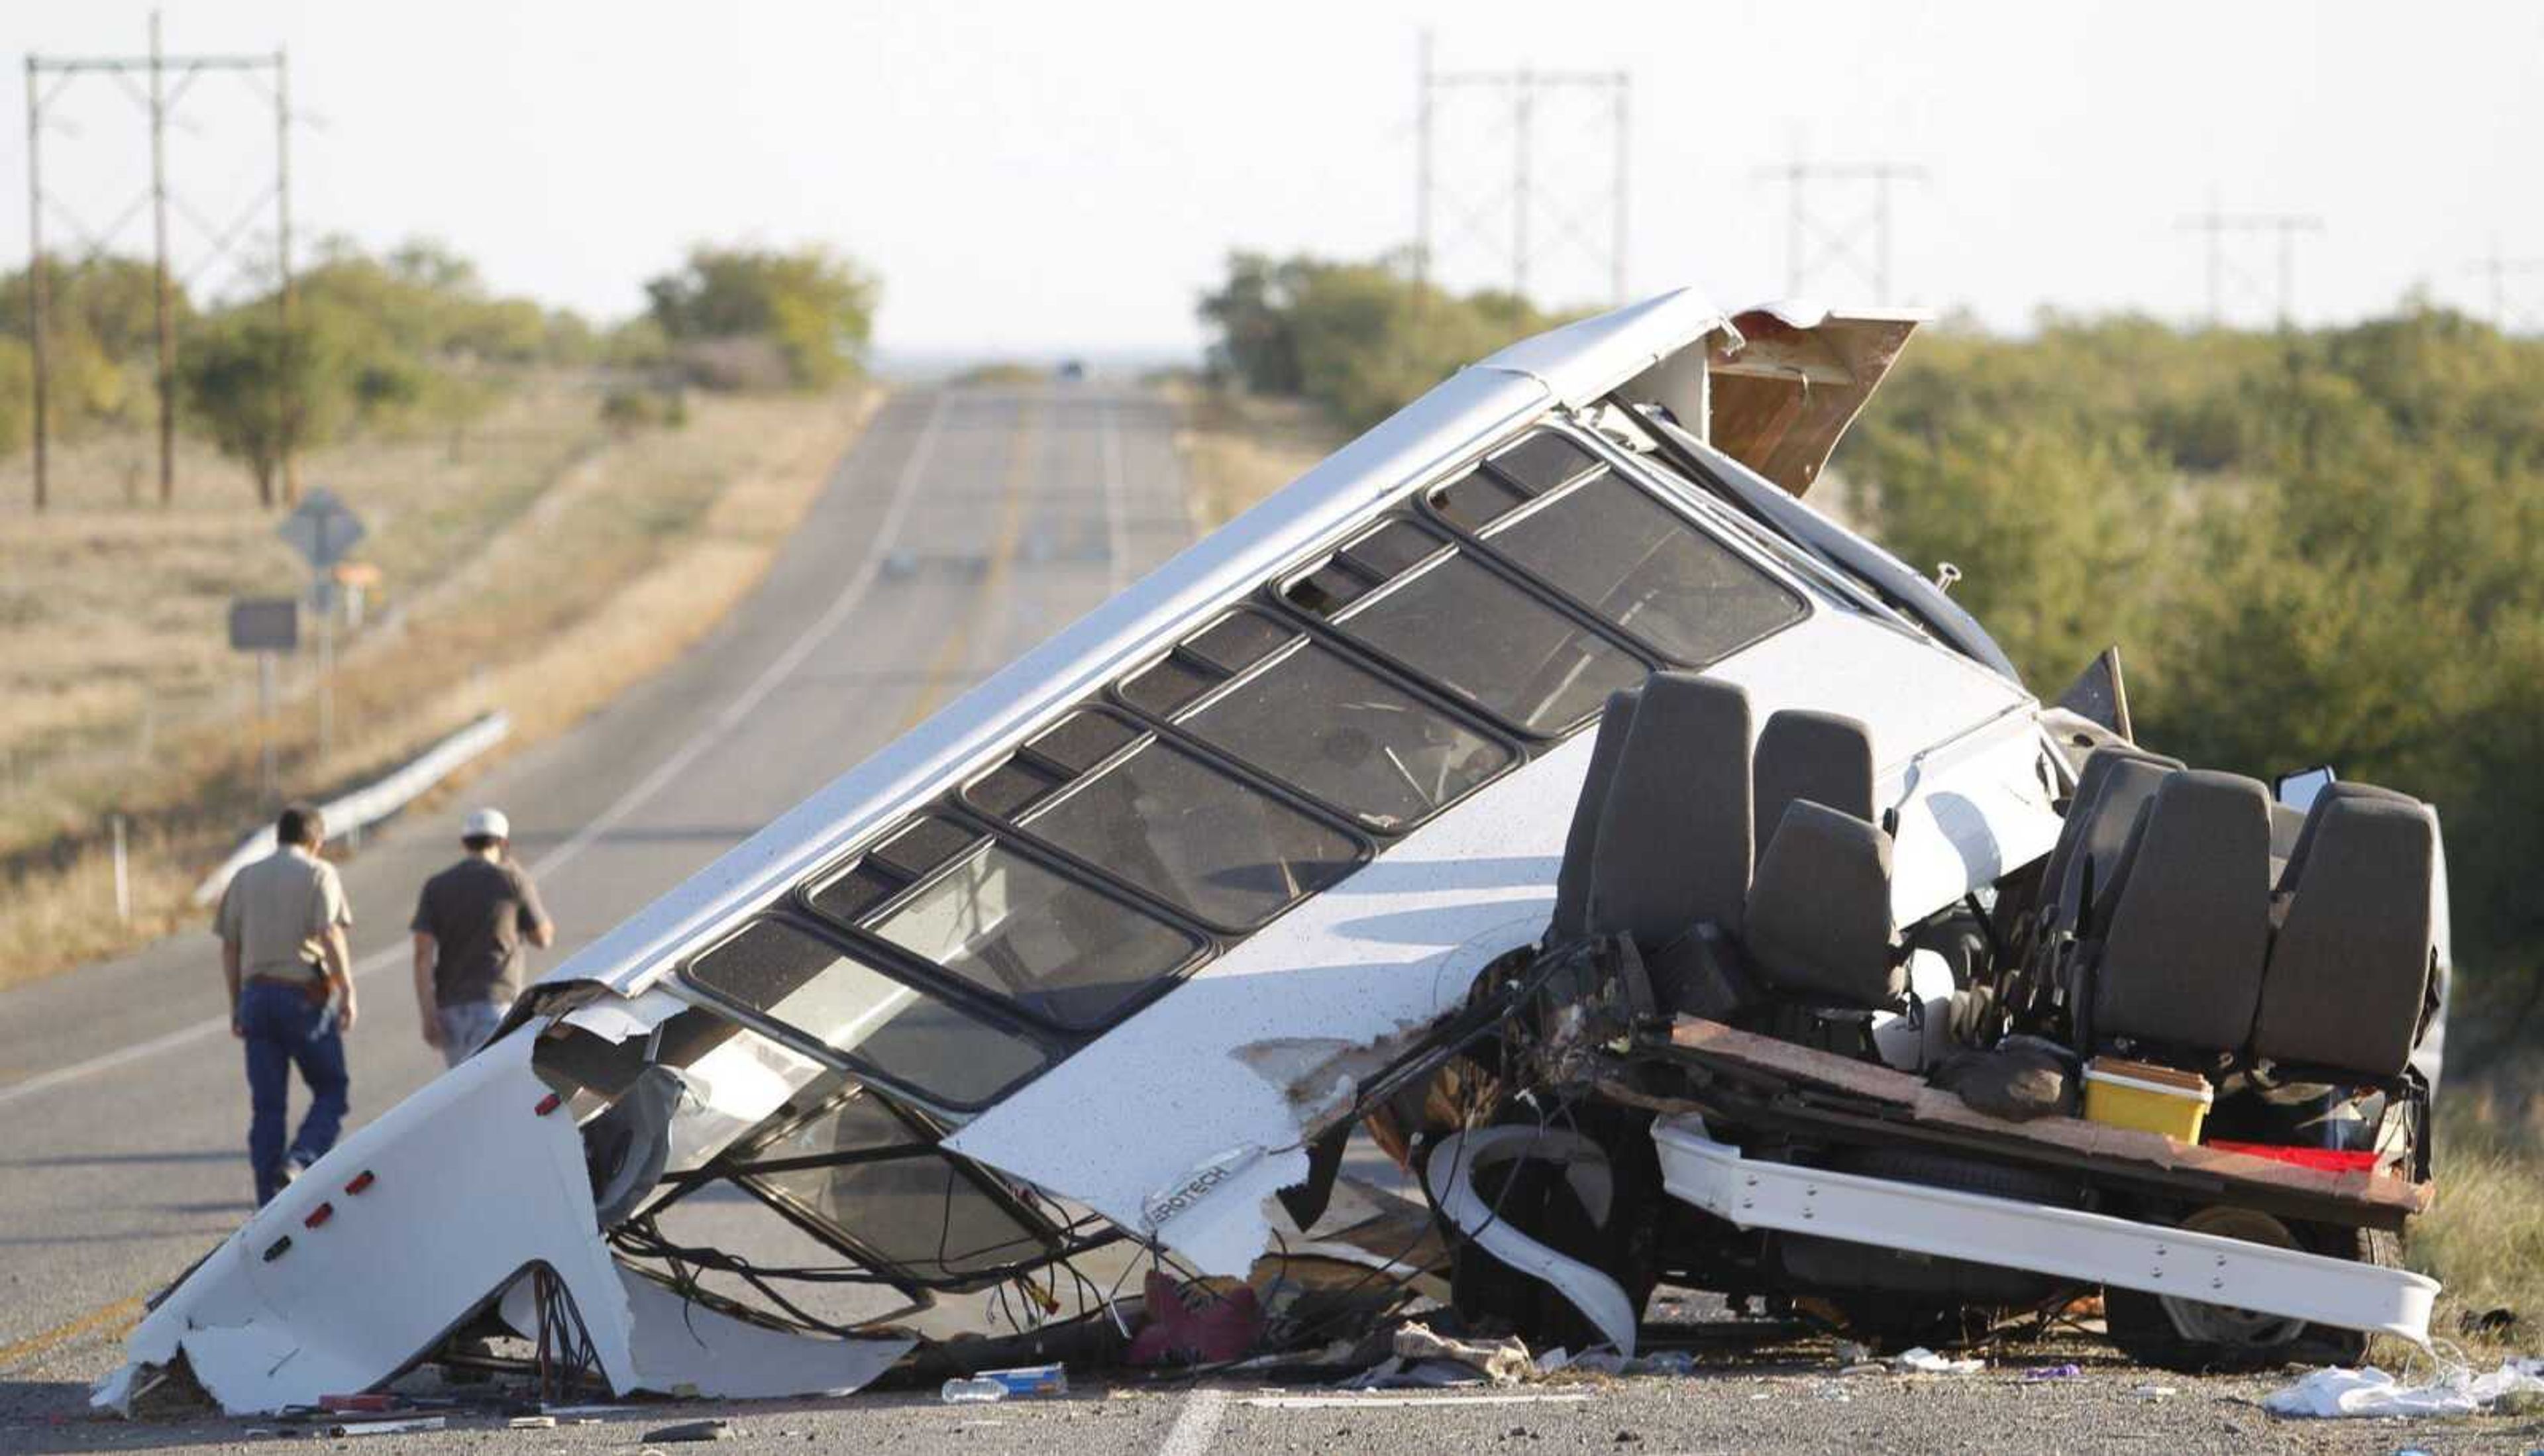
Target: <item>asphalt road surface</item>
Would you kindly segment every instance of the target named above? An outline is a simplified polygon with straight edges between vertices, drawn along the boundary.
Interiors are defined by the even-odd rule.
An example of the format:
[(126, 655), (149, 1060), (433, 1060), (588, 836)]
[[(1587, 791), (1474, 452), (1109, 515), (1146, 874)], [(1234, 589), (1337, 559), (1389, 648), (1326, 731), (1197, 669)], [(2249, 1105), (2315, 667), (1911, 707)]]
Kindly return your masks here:
[[(1085, 381), (1043, 387), (908, 391), (889, 401), (837, 468), (759, 589), (693, 652), (571, 732), (506, 763), (453, 804), (396, 825), (343, 866), (355, 914), (360, 1014), (350, 1041), (355, 1123), (385, 1110), (440, 1069), (419, 1035), (404, 930), (422, 879), (457, 855), (457, 819), (470, 804), (501, 804), (561, 930), (541, 969), (640, 907), (967, 688), (1181, 548), (1191, 533), (1173, 446), (1174, 408), (1150, 394)], [(234, 1228), (251, 1208), (244, 1075), (227, 1023), (213, 937), (198, 931), (0, 996), (0, 1450), (10, 1449), (9, 1423), (78, 1406), (80, 1386), (111, 1369), (139, 1302)]]
[[(418, 883), (455, 853), (456, 818), (469, 803), (502, 803), (562, 926), (556, 960), (1179, 547), (1188, 536), (1166, 405), (1146, 395), (1088, 384), (906, 392), (887, 405), (834, 476), (760, 590), (693, 653), (572, 732), (508, 763), (452, 805), (398, 826), (348, 864), (363, 1011), (351, 1047), (357, 1120), (382, 1111), (438, 1068), (417, 1035), (402, 930)], [(2463, 1422), (2284, 1422), (2258, 1408), (2285, 1375), (2195, 1379), (2130, 1368), (2095, 1342), (2002, 1350), (1978, 1376), (1844, 1376), (1827, 1342), (1709, 1354), (1695, 1374), (1357, 1398), (1238, 1380), (1085, 1382), (1069, 1398), (953, 1408), (926, 1392), (874, 1392), (842, 1401), (645, 1405), (534, 1431), (456, 1414), (445, 1431), (357, 1442), (353, 1448), (477, 1453), (638, 1452), (655, 1428), (718, 1415), (731, 1419), (726, 1449), (995, 1453), (1123, 1452), (1880, 1450), (2526, 1450), (2544, 1445), (2544, 1423), (2530, 1417)], [(243, 1077), (225, 1022), (212, 939), (198, 932), (0, 998), (0, 1452), (272, 1447), (271, 1422), (213, 1417), (133, 1422), (88, 1416), (86, 1386), (113, 1368), (141, 1299), (223, 1237), (249, 1212)], [(2028, 1383), (2025, 1369), (2074, 1360), (2072, 1379)]]

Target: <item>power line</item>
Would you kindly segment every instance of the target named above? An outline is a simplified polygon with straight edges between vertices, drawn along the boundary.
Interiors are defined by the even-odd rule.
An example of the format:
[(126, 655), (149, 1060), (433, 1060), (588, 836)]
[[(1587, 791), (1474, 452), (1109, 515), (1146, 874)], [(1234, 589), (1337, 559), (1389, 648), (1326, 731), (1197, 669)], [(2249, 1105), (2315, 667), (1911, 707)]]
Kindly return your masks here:
[(2258, 281), (2235, 260), (2226, 246), (2230, 236), (2263, 236), (2276, 239), (2275, 319), (2284, 328), (2294, 319), (2294, 240), (2301, 235), (2319, 235), (2325, 232), (2324, 220), (2318, 215), (2289, 213), (2231, 213), (2221, 210), (2213, 194), (2207, 210), (2183, 219), (2179, 227), (2205, 235), (2207, 322), (2214, 328), (2224, 319), (2226, 284), (2234, 282), (2239, 291), (2256, 296), (2267, 295)]
[(2544, 258), (2504, 258), (2496, 239), (2487, 256), (2470, 262), (2466, 268), (2487, 278), (2492, 319), (2497, 330), (2506, 334), (2530, 317), (2522, 308), (2512, 314), (2507, 285), (2509, 278), (2544, 273)]
[[(1920, 167), (1887, 161), (1840, 164), (1812, 164), (1797, 158), (1785, 165), (1756, 169), (1756, 180), (1783, 183), (1789, 192), (1787, 292), (1794, 297), (1809, 294), (1811, 279), (1826, 266), (1841, 264), (1871, 286), (1876, 304), (1891, 302), (1893, 272), (1892, 185), (1899, 182), (1925, 182), (1928, 174)], [(1812, 211), (1808, 191), (1816, 183), (1840, 184), (1855, 189), (1858, 206), (1833, 225)], [(1861, 202), (1865, 189), (1871, 195), (1868, 204)], [(1869, 232), (1869, 252), (1866, 251), (1866, 233)]]
[[(1458, 90), (1499, 91), (1507, 103), (1511, 147), (1507, 259), (1513, 294), (1528, 297), (1533, 264), (1540, 260), (1539, 224), (1552, 220), (1560, 238), (1595, 256), (1604, 251), (1613, 297), (1623, 303), (1628, 290), (1628, 203), (1630, 155), (1630, 73), (1624, 72), (1516, 70), (1444, 72), (1434, 68), (1432, 36), (1425, 30), (1419, 40), (1414, 268), (1417, 282), (1428, 282), (1438, 254), (1438, 203), (1442, 190), (1435, 161), (1439, 93)], [(1566, 216), (1551, 214), (1533, 185), (1540, 101), (1562, 92), (1608, 98), (1605, 119), (1612, 154), (1604, 250)], [(1460, 206), (1462, 230), (1481, 231), (1473, 226), (1499, 198), (1478, 206)]]
[[(178, 103), (199, 77), (211, 72), (238, 72), (252, 84), (269, 73), (276, 116), (276, 171), (271, 196), (275, 205), (278, 283), (279, 419), (286, 497), (297, 497), (297, 477), (293, 444), (299, 405), (289, 392), (294, 283), (291, 265), (288, 151), (289, 122), (286, 53), (168, 55), (162, 49), (160, 16), (155, 10), (149, 20), (149, 48), (145, 55), (45, 58), (31, 52), (25, 58), (28, 97), (31, 340), (34, 415), (32, 436), (34, 506), (40, 511), (47, 505), (49, 364), (45, 339), (51, 301), (42, 226), (48, 206), (88, 245), (80, 267), (95, 263), (138, 209), (138, 201), (102, 233), (92, 234), (42, 186), (40, 156), (48, 107), (77, 76), (103, 73), (145, 110), (149, 120), (150, 183), (146, 196), (153, 218), (155, 375), (158, 413), (160, 502), (166, 506), (174, 497), (176, 337), (171, 286), (170, 205), (173, 202), (211, 243), (203, 265), (227, 257), (252, 211), (225, 229), (214, 229), (168, 188), (165, 134)], [(146, 76), (146, 86), (134, 86), (135, 74)]]

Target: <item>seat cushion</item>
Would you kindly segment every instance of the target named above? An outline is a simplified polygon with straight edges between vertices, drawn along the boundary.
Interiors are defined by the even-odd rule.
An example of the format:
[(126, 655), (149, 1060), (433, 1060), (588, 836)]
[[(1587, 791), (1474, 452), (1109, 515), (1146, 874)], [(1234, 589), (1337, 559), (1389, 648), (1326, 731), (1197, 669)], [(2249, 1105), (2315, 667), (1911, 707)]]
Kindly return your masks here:
[(1805, 800), (1789, 804), (1769, 842), (1750, 890), (1742, 939), (1759, 978), (1777, 994), (1817, 1006), (1877, 1009), (1894, 1005), (1902, 993), (1904, 972), (1893, 963), (1891, 940), (1891, 840), (1871, 823)]

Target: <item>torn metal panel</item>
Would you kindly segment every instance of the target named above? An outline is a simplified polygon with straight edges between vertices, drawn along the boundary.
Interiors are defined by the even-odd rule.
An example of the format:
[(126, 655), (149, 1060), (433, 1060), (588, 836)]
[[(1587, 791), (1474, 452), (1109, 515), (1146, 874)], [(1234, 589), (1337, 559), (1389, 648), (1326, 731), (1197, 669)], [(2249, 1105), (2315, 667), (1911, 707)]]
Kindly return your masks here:
[[(666, 1394), (731, 1399), (848, 1395), (873, 1382), (915, 1345), (915, 1337), (846, 1339), (803, 1335), (749, 1323), (681, 1297), (678, 1293), (622, 1265), (617, 1270), (629, 1311), (634, 1389)], [(509, 1292), (501, 1308), (504, 1320), (526, 1338), (534, 1334), (537, 1319), (525, 1284)]]
[(1718, 339), (1709, 359), (1710, 443), (1797, 497), (1807, 493), (1843, 435), (1888, 371), (1924, 316), (1905, 312), (1831, 313), (1809, 304), (1779, 304), (1741, 312)]
[(97, 1404), (120, 1409), (142, 1366), (164, 1366), (182, 1351), (204, 1390), (231, 1413), (270, 1412), (374, 1386), (429, 1352), (446, 1333), (533, 1265), (549, 1268), (570, 1293), (589, 1328), (602, 1373), (622, 1390), (634, 1379), (625, 1298), (609, 1256), (596, 1236), (581, 1138), (529, 1067), (531, 1038), (517, 1035), (496, 1043), (348, 1138), (253, 1217), (164, 1300), (130, 1337), (127, 1367), (99, 1388)]
[(1765, 1227), (1942, 1257), (1966, 1259), (2167, 1296), (2193, 1298), (2307, 1322), (2392, 1334), (2424, 1345), (2438, 1283), (2421, 1274), (2208, 1234), (1957, 1190), (1754, 1160), (1709, 1137), (1702, 1121), (1680, 1118), (1657, 1121), (1652, 1128), (1669, 1193), (1742, 1227)]

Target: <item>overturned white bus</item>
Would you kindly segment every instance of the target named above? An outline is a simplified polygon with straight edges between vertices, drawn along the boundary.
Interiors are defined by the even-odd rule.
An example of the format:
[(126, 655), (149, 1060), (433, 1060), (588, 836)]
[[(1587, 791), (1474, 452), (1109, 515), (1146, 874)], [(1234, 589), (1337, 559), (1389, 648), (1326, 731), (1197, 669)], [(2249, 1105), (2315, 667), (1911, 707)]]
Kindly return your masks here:
[[(1470, 367), (959, 700), (549, 974), (491, 1046), (347, 1141), (160, 1297), (98, 1402), (119, 1408), (181, 1368), (229, 1411), (263, 1411), (367, 1388), (503, 1332), (614, 1389), (746, 1396), (852, 1391), (885, 1371), (1119, 1352), (1149, 1301), (1205, 1277), (1291, 1285), (1257, 1344), (1308, 1340), (1417, 1292), (1536, 1335), (1632, 1347), (1650, 1291), (1665, 1282), (1808, 1307), (1876, 1338), (1936, 1338), (1975, 1309), (2049, 1308), (2103, 1290), (2111, 1338), (2144, 1359), (2213, 1364), (2353, 1349), (2370, 1330), (2423, 1336), (2435, 1285), (2393, 1266), (2395, 1233), (2424, 1206), (2447, 970), (2443, 866), (2432, 813), (2399, 792), (2305, 780), (2311, 804), (2134, 747), (2114, 658), (2049, 707), (1941, 589), (1800, 500), (1915, 323), (1780, 306), (1727, 317), (1684, 290), (1528, 340)], [(2205, 1105), (2205, 1125), (2157, 1130), (2077, 1100), (2080, 1085)], [(1342, 1171), (1355, 1129), (1402, 1169), (1418, 1202)]]

